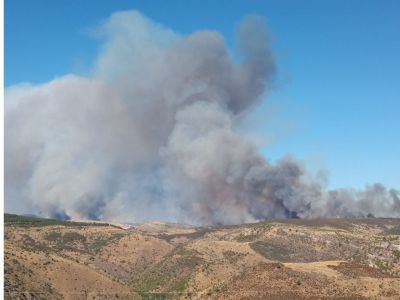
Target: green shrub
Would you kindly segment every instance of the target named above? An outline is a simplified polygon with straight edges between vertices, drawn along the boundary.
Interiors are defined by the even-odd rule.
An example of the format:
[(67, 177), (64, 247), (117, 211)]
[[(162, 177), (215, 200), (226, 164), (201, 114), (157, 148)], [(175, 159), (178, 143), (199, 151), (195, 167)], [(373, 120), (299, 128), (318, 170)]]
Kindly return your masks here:
[(235, 239), (236, 241), (241, 242), (251, 242), (257, 239), (258, 237), (258, 236), (253, 234), (249, 235), (245, 235), (241, 233), (241, 234), (238, 235)]
[(17, 215), (13, 214), (9, 214), (5, 213), (4, 216), (4, 222), (6, 226), (9, 225), (23, 227), (35, 227), (54, 226), (58, 225), (63, 226), (75, 227), (96, 226), (111, 226), (116, 227), (116, 226), (107, 224), (109, 223), (86, 222), (82, 222), (64, 221), (60, 220), (43, 218)]
[(250, 243), (250, 247), (256, 252), (269, 259), (285, 262), (287, 262), (291, 261), (290, 254), (291, 256), (292, 252), (290, 249), (278, 245), (274, 245), (273, 243), (266, 241), (255, 241), (257, 242)]
[(400, 235), (400, 225), (399, 225), (392, 227), (392, 228), (385, 231), (385, 234), (388, 235)]

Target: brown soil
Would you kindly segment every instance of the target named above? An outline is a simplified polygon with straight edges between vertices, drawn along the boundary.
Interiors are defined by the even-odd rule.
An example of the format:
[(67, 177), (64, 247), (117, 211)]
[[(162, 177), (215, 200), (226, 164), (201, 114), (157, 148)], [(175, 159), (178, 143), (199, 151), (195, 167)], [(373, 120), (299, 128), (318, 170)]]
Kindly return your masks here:
[(207, 228), (200, 228), (155, 222), (127, 230), (114, 226), (96, 226), (92, 224), (68, 226), (68, 224), (41, 226), (5, 223), (5, 299), (242, 299), (400, 299), (400, 238), (398, 231), (400, 221), (393, 219), (372, 219), (360, 220), (322, 219), (317, 220), (277, 220), (252, 224)]
[(383, 278), (391, 278), (396, 277), (392, 275), (384, 272), (376, 268), (369, 267), (369, 266), (357, 263), (351, 262), (342, 262), (338, 265), (328, 265), (328, 267), (333, 269), (347, 276), (355, 278), (360, 277)]

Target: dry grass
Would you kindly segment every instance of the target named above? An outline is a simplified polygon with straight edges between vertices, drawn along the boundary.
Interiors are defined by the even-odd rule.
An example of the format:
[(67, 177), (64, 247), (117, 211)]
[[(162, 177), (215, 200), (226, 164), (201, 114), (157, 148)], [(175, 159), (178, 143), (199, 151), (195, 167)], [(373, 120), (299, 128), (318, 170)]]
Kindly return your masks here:
[(197, 228), (172, 224), (154, 223), (142, 225), (137, 229), (123, 230), (117, 227), (86, 224), (82, 226), (68, 226), (47, 220), (40, 224), (25, 222), (23, 226), (6, 221), (5, 232), (5, 299), (141, 299), (210, 299), (317, 299), (329, 297), (336, 299), (400, 299), (400, 240), (397, 231), (400, 221), (392, 219), (344, 220), (336, 219), (322, 220), (281, 220), (251, 224), (209, 228)]

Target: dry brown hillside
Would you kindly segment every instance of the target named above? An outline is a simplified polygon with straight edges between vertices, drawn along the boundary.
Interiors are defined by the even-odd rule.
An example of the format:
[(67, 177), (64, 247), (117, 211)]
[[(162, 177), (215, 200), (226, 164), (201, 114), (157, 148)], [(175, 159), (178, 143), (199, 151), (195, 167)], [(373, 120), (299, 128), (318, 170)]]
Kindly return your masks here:
[(259, 223), (234, 226), (200, 228), (161, 223), (151, 223), (128, 229), (103, 223), (64, 222), (11, 215), (5, 215), (5, 299), (265, 299), (400, 299), (400, 220), (390, 219), (332, 219), (310, 220), (277, 220)]

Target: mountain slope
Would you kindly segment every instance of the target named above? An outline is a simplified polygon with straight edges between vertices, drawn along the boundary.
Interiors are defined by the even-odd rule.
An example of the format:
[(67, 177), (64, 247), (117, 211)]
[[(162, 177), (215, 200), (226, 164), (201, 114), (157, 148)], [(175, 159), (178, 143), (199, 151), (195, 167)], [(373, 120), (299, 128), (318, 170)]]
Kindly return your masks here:
[(398, 299), (400, 295), (400, 221), (393, 219), (373, 219), (275, 220), (266, 222), (233, 226), (202, 228), (159, 223), (146, 224), (126, 230), (105, 223), (67, 222), (5, 215), (5, 299), (165, 299), (258, 299), (304, 299), (324, 297), (331, 297), (338, 299)]

